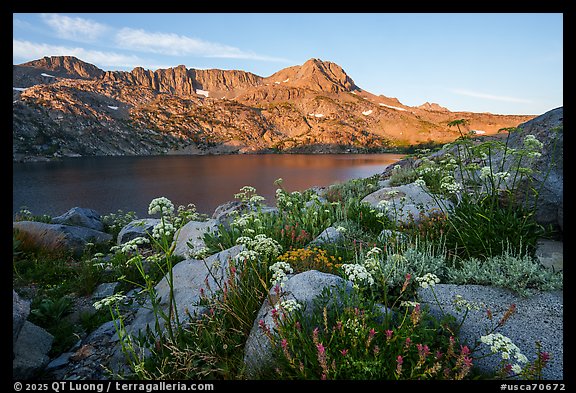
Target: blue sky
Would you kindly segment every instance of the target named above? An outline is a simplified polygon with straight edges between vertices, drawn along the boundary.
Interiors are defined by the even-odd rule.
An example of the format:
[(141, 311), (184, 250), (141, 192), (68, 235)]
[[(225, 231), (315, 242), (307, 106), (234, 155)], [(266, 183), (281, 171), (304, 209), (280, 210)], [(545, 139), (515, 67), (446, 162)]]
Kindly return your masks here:
[(50, 55), (72, 55), (106, 70), (130, 70), (137, 66), (153, 70), (183, 64), (190, 68), (240, 69), (266, 77), (283, 68), (302, 64), (311, 57), (338, 63), (359, 87), (374, 94), (397, 98), (405, 105), (416, 106), (428, 102), (435, 102), (453, 111), (489, 112), (503, 114), (540, 114), (563, 105), (563, 13), (188, 13), (182, 14), (160, 13), (97, 13), (65, 14), (14, 13), (13, 18), (13, 63), (18, 64)]

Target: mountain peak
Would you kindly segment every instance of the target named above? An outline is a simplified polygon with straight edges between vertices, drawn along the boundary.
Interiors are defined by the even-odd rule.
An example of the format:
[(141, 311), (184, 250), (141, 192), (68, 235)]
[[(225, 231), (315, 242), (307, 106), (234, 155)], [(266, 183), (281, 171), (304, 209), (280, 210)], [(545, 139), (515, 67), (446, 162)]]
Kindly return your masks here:
[(443, 107), (436, 103), (432, 103), (426, 102), (425, 103), (417, 107), (418, 108), (430, 111), (435, 111), (448, 112), (449, 110), (447, 108)]
[(30, 67), (49, 71), (56, 74), (55, 76), (70, 78), (93, 79), (98, 79), (104, 74), (103, 70), (89, 63), (87, 63), (73, 56), (46, 56), (40, 59), (32, 61), (19, 65), (25, 67)]
[(294, 66), (286, 68), (278, 72), (267, 78), (268, 81), (277, 84), (286, 84), (290, 86), (330, 92), (344, 92), (356, 89), (354, 82), (338, 64), (316, 58), (311, 58), (300, 66)]

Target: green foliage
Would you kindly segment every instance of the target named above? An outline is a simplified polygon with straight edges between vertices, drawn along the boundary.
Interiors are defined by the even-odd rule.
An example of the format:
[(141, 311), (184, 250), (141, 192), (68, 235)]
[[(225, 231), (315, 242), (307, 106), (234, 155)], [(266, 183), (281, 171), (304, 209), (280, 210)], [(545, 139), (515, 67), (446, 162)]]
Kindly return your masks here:
[[(419, 307), (394, 310), (397, 316), (392, 319), (390, 313), (384, 313), (369, 299), (362, 298), (357, 292), (350, 292), (340, 289), (335, 293), (327, 289), (316, 299), (312, 310), (295, 309), (291, 311), (280, 309), (275, 320), (275, 326), (269, 330), (261, 326), (275, 348), (275, 358), (278, 363), (274, 377), (284, 379), (333, 379), (366, 380), (428, 379), (462, 379), (469, 373), (472, 362), (467, 347), (459, 347), (451, 332), (449, 319), (440, 322)], [(334, 299), (339, 299), (339, 304), (334, 307)], [(441, 358), (438, 353), (444, 354)]]
[(206, 297), (201, 300), (207, 311), (201, 318), (187, 320), (187, 327), (179, 329), (173, 339), (166, 340), (164, 346), (152, 349), (152, 355), (139, 370), (139, 378), (176, 380), (191, 379), (242, 379), (244, 366), (243, 361), (244, 353), (243, 348), (259, 309), (268, 292), (268, 285), (270, 274), (267, 261), (254, 261), (247, 258), (231, 262), (228, 269), (229, 277), (217, 291), (216, 296), (210, 298)]
[(389, 181), (390, 186), (396, 186), (413, 183), (419, 177), (417, 171), (411, 166), (405, 166), (403, 167), (399, 165), (394, 165)]
[(362, 199), (367, 195), (377, 190), (378, 186), (378, 182), (380, 179), (379, 175), (375, 175), (367, 178), (355, 179), (342, 183), (338, 183), (330, 186), (326, 191), (324, 197), (330, 202), (344, 202), (353, 198)]
[(529, 254), (534, 254), (537, 238), (543, 235), (543, 227), (536, 223), (533, 213), (525, 210), (520, 207), (511, 208), (501, 205), (496, 196), (488, 196), (478, 201), (464, 194), (460, 204), (447, 214), (449, 218), (446, 234), (446, 247), (462, 258), (485, 258), (503, 254), (510, 247), (514, 252), (519, 253), (522, 247), (526, 247)]
[(482, 261), (475, 258), (464, 261), (459, 268), (450, 268), (447, 272), (447, 281), (454, 284), (468, 284), (487, 285), (506, 288), (522, 296), (528, 296), (538, 292), (555, 290), (563, 288), (563, 274), (546, 268), (528, 255), (519, 255), (511, 251), (507, 251), (500, 255), (493, 256)]
[(45, 214), (41, 215), (34, 215), (28, 208), (24, 206), (19, 211), (14, 217), (14, 221), (33, 221), (37, 222), (50, 223), (52, 219), (52, 217), (48, 215)]
[(352, 198), (347, 200), (344, 208), (345, 210), (347, 220), (358, 223), (359, 225), (365, 232), (375, 236), (379, 235), (385, 227), (390, 227), (393, 223), (386, 217), (379, 217), (378, 212), (367, 203), (362, 203), (358, 198)]
[(63, 317), (69, 313), (72, 305), (72, 300), (67, 297), (62, 297), (55, 300), (48, 298), (43, 299), (36, 308), (32, 308), (31, 313), (40, 324), (44, 326), (50, 326), (59, 322)]
[(104, 225), (104, 231), (112, 235), (113, 239), (116, 239), (121, 229), (131, 222), (137, 219), (136, 213), (132, 211), (126, 212), (120, 209), (116, 213), (112, 213), (102, 216), (101, 220)]

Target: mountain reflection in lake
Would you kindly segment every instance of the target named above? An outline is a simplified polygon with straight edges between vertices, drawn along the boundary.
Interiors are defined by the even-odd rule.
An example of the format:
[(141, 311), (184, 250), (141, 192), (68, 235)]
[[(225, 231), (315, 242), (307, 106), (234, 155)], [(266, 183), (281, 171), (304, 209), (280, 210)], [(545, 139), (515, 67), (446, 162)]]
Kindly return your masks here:
[(302, 191), (313, 186), (324, 186), (356, 178), (364, 178), (381, 172), (389, 165), (405, 156), (400, 154), (360, 154), (282, 155), (264, 155), (180, 156), (125, 157), (95, 157), (69, 158), (53, 162), (13, 163), (13, 215), (25, 206), (35, 215), (47, 214), (53, 216), (59, 215), (74, 207), (92, 208), (102, 214), (133, 211), (141, 218), (148, 216), (148, 205), (152, 199), (163, 196), (171, 200), (175, 206), (195, 203), (199, 212), (211, 215), (217, 206), (232, 200), (241, 187), (248, 185), (255, 187), (258, 194), (266, 198), (265, 204), (273, 206), (275, 202), (276, 179), (282, 178), (284, 188), (288, 191)]

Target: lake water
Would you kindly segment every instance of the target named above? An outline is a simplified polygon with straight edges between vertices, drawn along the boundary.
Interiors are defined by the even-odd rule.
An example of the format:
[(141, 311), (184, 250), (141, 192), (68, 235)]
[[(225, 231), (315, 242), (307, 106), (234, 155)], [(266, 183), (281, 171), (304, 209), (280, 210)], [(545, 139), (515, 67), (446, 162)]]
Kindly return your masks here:
[(35, 215), (47, 214), (53, 216), (61, 215), (73, 207), (91, 208), (103, 215), (121, 210), (125, 212), (134, 211), (139, 218), (147, 217), (148, 205), (152, 199), (163, 196), (171, 200), (175, 206), (193, 203), (199, 212), (211, 215), (216, 207), (226, 202), (234, 200), (234, 196), (245, 184), (255, 187), (258, 194), (266, 198), (265, 203), (271, 206), (275, 204), (275, 179), (282, 178), (284, 188), (288, 191), (301, 191), (314, 186), (324, 186), (356, 178), (364, 178), (381, 172), (387, 167), (405, 156), (400, 154), (273, 155), (176, 156), (120, 157), (94, 157), (68, 158), (52, 162), (13, 163), (13, 215), (25, 206)]

